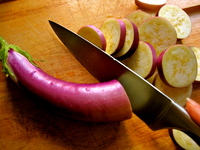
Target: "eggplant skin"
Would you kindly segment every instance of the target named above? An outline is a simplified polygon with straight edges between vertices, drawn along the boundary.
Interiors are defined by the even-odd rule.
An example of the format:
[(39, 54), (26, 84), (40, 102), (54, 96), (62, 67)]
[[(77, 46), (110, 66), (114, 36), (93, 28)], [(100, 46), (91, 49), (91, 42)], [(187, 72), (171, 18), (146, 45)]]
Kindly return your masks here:
[(58, 79), (46, 73), (35, 65), (31, 63), (26, 57), (11, 48), (8, 52), (7, 63), (14, 75), (17, 82), (18, 82), (24, 86), (29, 90), (35, 94), (45, 99), (57, 107), (63, 110), (64, 109), (66, 113), (65, 115), (70, 118), (83, 121), (96, 122), (106, 122), (121, 121), (132, 118), (132, 110), (130, 102), (128, 97), (123, 87), (117, 80), (113, 80), (106, 82), (91, 84), (83, 84), (73, 83)]

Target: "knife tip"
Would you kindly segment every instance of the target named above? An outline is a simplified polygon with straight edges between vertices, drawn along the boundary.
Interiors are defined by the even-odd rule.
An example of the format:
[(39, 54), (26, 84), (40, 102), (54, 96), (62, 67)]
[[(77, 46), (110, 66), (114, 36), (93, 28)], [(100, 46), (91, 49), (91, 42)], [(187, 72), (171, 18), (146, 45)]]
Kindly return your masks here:
[(49, 20), (48, 21), (49, 23), (53, 23), (53, 21)]

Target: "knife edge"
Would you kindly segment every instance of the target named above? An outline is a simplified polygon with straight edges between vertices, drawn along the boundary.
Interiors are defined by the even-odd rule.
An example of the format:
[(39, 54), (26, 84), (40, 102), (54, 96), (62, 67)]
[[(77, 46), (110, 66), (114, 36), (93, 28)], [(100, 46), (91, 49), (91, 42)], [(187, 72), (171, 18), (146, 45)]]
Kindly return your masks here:
[[(117, 79), (121, 83), (127, 93), (131, 103), (133, 111), (138, 117), (142, 120), (153, 130), (157, 130), (165, 128), (176, 128), (188, 131), (198, 138), (200, 137), (200, 129), (191, 119), (188, 114), (183, 108), (179, 106), (170, 98), (158, 89), (119, 61), (113, 57), (109, 55), (87, 40), (77, 34), (58, 24), (52, 21), (48, 21), (59, 38), (67, 48), (82, 65), (96, 78), (101, 82), (110, 81), (108, 80)], [(183, 123), (187, 124), (189, 125), (183, 125)]]

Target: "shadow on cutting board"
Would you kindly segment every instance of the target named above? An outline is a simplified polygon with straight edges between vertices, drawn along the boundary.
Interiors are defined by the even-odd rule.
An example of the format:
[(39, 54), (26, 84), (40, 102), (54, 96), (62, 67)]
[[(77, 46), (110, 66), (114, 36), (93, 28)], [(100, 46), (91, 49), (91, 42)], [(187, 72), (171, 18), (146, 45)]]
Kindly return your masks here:
[(17, 1), (15, 0), (0, 0), (0, 4), (6, 3), (14, 1)]
[[(8, 78), (8, 89), (11, 89), (11, 101), (13, 109), (12, 111), (15, 116), (15, 121), (23, 128), (22, 131), (24, 136), (24, 140), (31, 141), (32, 138), (45, 139), (56, 145), (59, 145), (68, 149), (80, 150), (92, 150), (96, 149), (97, 150), (104, 149), (108, 147), (116, 142), (116, 140), (119, 140), (123, 138), (123, 141), (131, 142), (126, 134), (126, 129), (122, 122), (106, 123), (90, 123), (72, 120), (63, 116), (62, 116), (55, 112), (55, 108), (44, 100), (40, 98), (23, 88), (20, 88)], [(124, 139), (127, 138), (127, 140)]]

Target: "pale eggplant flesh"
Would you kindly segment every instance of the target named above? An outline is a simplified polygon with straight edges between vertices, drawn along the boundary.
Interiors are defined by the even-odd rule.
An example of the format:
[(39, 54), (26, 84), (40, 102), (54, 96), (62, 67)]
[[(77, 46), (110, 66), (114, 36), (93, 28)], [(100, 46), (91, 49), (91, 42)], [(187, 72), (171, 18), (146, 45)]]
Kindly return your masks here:
[(123, 86), (126, 91), (131, 103), (132, 109), (134, 114), (135, 114), (149, 126), (153, 130), (157, 130), (167, 128), (173, 128), (178, 129), (183, 131), (196, 141), (200, 146), (200, 127), (195, 123), (192, 120), (185, 109), (177, 104), (171, 99), (136, 73), (124, 65), (116, 59), (97, 47), (96, 46), (80, 36), (64, 27), (52, 21), (48, 21), (56, 34), (62, 42), (67, 48), (82, 65), (97, 79), (101, 82), (109, 81), (115, 79), (117, 79)]

